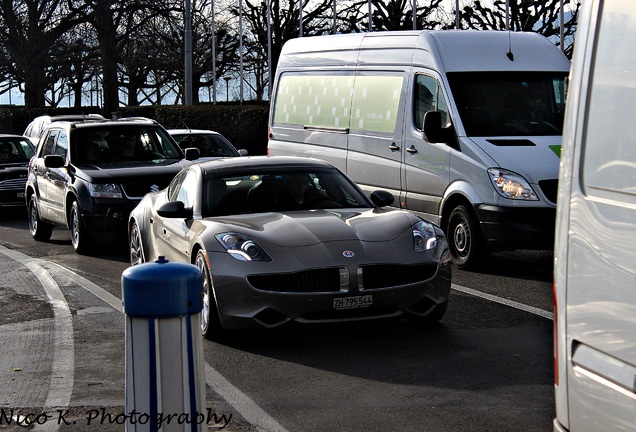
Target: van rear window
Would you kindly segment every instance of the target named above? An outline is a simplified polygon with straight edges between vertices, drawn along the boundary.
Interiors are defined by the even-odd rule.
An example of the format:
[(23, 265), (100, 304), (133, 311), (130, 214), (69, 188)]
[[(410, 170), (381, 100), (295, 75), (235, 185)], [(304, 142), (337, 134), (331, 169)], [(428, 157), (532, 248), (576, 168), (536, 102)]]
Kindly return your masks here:
[(401, 74), (383, 75), (360, 73), (356, 76), (350, 73), (336, 74), (282, 74), (278, 84), (274, 112), (274, 123), (309, 127), (363, 131), (379, 133), (394, 133), (404, 78)]

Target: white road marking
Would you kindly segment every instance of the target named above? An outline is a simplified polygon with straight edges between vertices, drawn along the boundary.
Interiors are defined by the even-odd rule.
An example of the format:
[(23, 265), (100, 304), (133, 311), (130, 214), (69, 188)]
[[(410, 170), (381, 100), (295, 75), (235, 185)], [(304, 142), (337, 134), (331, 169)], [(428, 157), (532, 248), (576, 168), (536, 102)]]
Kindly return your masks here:
[(469, 288), (454, 284), (451, 284), (451, 289), (482, 298), (527, 312), (552, 320), (553, 320), (554, 314), (545, 310), (530, 306), (517, 302)]
[[(52, 277), (32, 258), (19, 252), (8, 249), (0, 245), (0, 252), (10, 258), (25, 265), (37, 278), (42, 286), (52, 306), (54, 317), (54, 339), (52, 368), (49, 388), (45, 404), (45, 409), (56, 408), (66, 409), (70, 404), (74, 380), (74, 337), (72, 315), (63, 293)], [(59, 429), (57, 422), (47, 421), (47, 423), (35, 425), (34, 430), (39, 431), (53, 432)]]

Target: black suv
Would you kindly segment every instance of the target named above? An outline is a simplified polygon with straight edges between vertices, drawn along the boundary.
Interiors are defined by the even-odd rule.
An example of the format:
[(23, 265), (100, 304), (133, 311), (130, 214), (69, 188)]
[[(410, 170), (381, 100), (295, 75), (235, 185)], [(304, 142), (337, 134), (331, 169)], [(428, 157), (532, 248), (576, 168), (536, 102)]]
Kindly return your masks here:
[(176, 174), (199, 155), (197, 149), (180, 149), (162, 126), (153, 120), (138, 118), (126, 118), (118, 120), (104, 120), (71, 122), (65, 121), (50, 123), (40, 139), (36, 153), (29, 164), (29, 171), (25, 194), (28, 210), (30, 231), (34, 239), (44, 241), (51, 237), (53, 225), (70, 228), (72, 244), (78, 254), (89, 252), (94, 244), (93, 239), (104, 236), (125, 235), (127, 220), (130, 212), (146, 193), (165, 188)]

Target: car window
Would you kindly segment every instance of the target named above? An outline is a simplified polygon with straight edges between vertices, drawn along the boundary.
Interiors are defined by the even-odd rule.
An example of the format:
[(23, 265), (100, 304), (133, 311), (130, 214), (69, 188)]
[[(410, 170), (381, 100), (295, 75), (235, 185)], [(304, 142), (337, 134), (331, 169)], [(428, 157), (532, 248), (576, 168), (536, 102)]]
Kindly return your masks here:
[(103, 162), (116, 163), (143, 160), (162, 161), (168, 159), (182, 159), (182, 154), (165, 132), (160, 128), (152, 126), (128, 125), (105, 125), (103, 126), (78, 129), (75, 135), (76, 156), (78, 161), (88, 161), (88, 147), (97, 147), (99, 151), (99, 161)]
[(264, 212), (282, 212), (298, 210), (304, 210), (370, 207), (370, 204), (362, 192), (336, 169), (299, 170), (280, 169), (274, 170), (255, 171), (239, 175), (215, 176), (206, 177), (203, 190), (204, 201), (202, 207), (204, 216), (216, 216), (234, 214)]
[(0, 163), (5, 163), (28, 162), (34, 153), (33, 148), (27, 141), (28, 140), (12, 137), (8, 137), (4, 138), (0, 138)]
[(177, 174), (171, 182), (168, 187), (167, 193), (167, 197), (168, 201), (176, 201), (182, 184), (187, 173), (186, 169)]
[(60, 131), (55, 148), (55, 154), (58, 155), (63, 156), (65, 159), (68, 152), (68, 136), (66, 132), (64, 131)]
[(176, 200), (183, 202), (185, 208), (193, 208), (194, 204), (196, 200), (197, 186), (197, 178), (196, 174), (192, 170), (186, 171), (181, 184), (178, 190)]
[(55, 147), (55, 142), (59, 131), (55, 129), (51, 129), (48, 133), (47, 137), (44, 143), (43, 148), (41, 152), (40, 157), (56, 154), (54, 153)]

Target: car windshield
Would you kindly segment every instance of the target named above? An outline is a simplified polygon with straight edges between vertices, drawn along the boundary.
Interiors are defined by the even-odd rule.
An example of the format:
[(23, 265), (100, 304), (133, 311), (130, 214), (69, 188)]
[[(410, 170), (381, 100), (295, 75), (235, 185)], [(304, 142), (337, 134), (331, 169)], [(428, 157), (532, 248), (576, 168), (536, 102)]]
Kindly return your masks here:
[(458, 110), (467, 136), (535, 136), (562, 135), (566, 95), (567, 73), (509, 72), (502, 73), (486, 72), (448, 73), (448, 78), (452, 92), (455, 96)]
[(0, 138), (0, 163), (17, 163), (28, 162), (34, 154), (34, 147), (25, 139), (4, 137), (6, 138)]
[(272, 170), (255, 170), (249, 173), (231, 174), (222, 177), (211, 175), (206, 176), (203, 187), (204, 202), (202, 207), (204, 217), (247, 213), (270, 212), (284, 212), (298, 210), (353, 208), (367, 208), (372, 206), (364, 194), (336, 169), (320, 169), (311, 170), (286, 169)]
[(183, 157), (180, 151), (166, 133), (158, 127), (133, 125), (113, 125), (78, 129), (74, 136), (74, 150), (73, 155), (75, 163), (117, 163), (144, 160), (150, 160), (159, 162), (168, 159), (179, 159)]
[(219, 134), (173, 134), (172, 136), (177, 142), (181, 149), (192, 148), (197, 148), (200, 153), (200, 157), (235, 157), (240, 156), (236, 149), (226, 138)]

